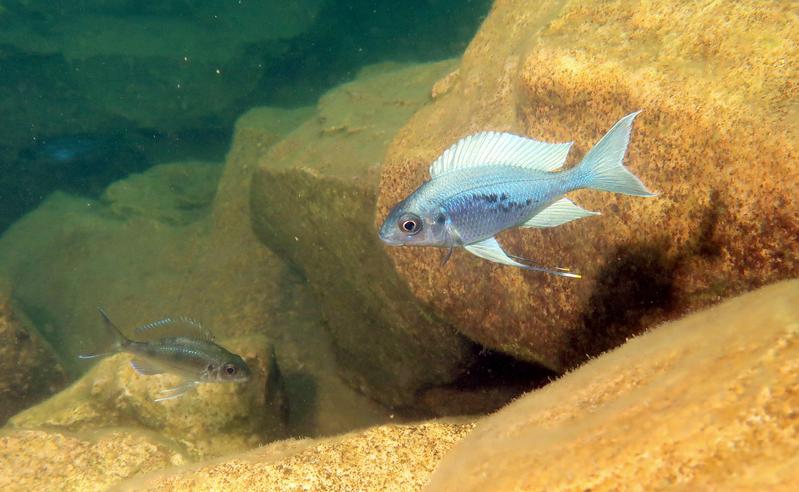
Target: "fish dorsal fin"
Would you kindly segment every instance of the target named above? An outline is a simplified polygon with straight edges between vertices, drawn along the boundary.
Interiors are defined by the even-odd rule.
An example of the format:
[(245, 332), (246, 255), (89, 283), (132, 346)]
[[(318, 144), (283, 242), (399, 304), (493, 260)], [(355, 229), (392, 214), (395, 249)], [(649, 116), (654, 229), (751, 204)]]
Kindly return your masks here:
[(562, 166), (565, 161), (572, 143), (548, 143), (508, 133), (496, 132), (482, 132), (465, 137), (444, 151), (430, 166), (431, 177), (436, 177), (451, 170), (492, 165), (505, 165), (521, 167), (543, 171), (553, 171)]
[(582, 278), (579, 274), (572, 273), (563, 268), (549, 268), (534, 264), (525, 258), (513, 257), (528, 262), (529, 264), (517, 262), (506, 253), (502, 249), (494, 237), (492, 237), (479, 242), (464, 246), (467, 251), (477, 256), (491, 261), (524, 269), (534, 271), (539, 271), (559, 276), (575, 278)]
[(210, 341), (214, 340), (213, 334), (198, 321), (194, 319), (180, 316), (182, 317), (168, 317), (139, 326), (135, 330), (137, 337), (143, 341), (147, 341), (159, 339), (166, 337), (186, 337)]
[(532, 227), (542, 228), (555, 227), (577, 219), (601, 214), (598, 212), (589, 211), (578, 206), (568, 199), (564, 197), (548, 206), (519, 227), (527, 228)]

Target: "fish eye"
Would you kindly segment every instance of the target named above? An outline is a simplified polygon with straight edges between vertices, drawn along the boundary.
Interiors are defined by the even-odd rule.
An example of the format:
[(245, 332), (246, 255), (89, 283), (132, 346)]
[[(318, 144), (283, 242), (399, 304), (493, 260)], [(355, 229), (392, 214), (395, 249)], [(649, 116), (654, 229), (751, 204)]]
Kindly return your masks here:
[(401, 230), (405, 233), (410, 234), (415, 234), (419, 232), (422, 228), (422, 223), (418, 216), (407, 214), (402, 216), (399, 220), (399, 226)]
[(237, 371), (236, 367), (234, 365), (230, 364), (226, 364), (224, 368), (225, 373), (229, 375), (234, 375)]

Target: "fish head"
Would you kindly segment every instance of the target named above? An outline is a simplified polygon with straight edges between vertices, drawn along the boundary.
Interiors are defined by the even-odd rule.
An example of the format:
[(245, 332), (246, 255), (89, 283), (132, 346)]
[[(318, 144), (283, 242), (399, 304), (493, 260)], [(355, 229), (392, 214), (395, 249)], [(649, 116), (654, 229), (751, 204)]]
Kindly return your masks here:
[(451, 241), (446, 214), (437, 206), (426, 206), (419, 200), (414, 200), (412, 195), (396, 205), (390, 212), (381, 227), (379, 234), (382, 241), (388, 245), (397, 246), (409, 245), (418, 246), (434, 246), (445, 247), (450, 245)]
[(244, 360), (238, 355), (230, 353), (220, 364), (209, 365), (208, 372), (208, 379), (215, 381), (226, 382), (244, 382), (248, 380), (250, 376), (250, 369)]

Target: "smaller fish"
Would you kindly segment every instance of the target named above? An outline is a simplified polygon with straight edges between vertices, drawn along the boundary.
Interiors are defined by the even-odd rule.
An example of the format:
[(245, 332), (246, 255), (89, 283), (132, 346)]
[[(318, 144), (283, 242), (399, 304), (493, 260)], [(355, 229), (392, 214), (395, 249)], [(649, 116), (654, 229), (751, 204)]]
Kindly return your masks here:
[(137, 327), (134, 331), (145, 340), (135, 341), (124, 336), (119, 329), (102, 309), (98, 309), (105, 325), (115, 338), (110, 351), (96, 354), (78, 355), (82, 359), (90, 359), (122, 352), (132, 353), (135, 357), (131, 362), (132, 368), (142, 375), (153, 375), (167, 372), (181, 375), (184, 380), (182, 384), (162, 391), (163, 396), (154, 401), (161, 401), (177, 398), (201, 383), (244, 382), (250, 378), (250, 369), (240, 356), (229, 351), (213, 342), (213, 335), (198, 322), (189, 318), (166, 318)]

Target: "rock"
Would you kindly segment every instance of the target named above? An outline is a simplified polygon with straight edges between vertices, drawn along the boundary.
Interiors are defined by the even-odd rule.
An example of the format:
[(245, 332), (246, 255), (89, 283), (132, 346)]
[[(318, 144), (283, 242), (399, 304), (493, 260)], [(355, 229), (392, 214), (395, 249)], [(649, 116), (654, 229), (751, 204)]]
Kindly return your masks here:
[(799, 280), (774, 284), (658, 328), (590, 362), (543, 389), (531, 393), (484, 420), (449, 453), (435, 471), (427, 491), (592, 490), (652, 490), (660, 488), (742, 490), (790, 490), (799, 480), (799, 467), (795, 466), (799, 440), (796, 431), (799, 401)]
[(0, 291), (0, 427), (12, 415), (52, 394), (65, 385), (66, 375), (48, 344), (41, 338), (33, 325), (19, 310), (15, 309), (5, 286)]
[[(125, 354), (111, 356), (101, 361), (70, 387), (48, 400), (13, 417), (8, 423), (13, 429), (51, 429), (84, 433), (88, 431), (119, 427), (130, 427), (153, 431), (172, 441), (175, 447), (192, 457), (215, 456), (246, 449), (282, 437), (284, 433), (283, 409), (275, 404), (281, 398), (274, 393), (282, 391), (281, 382), (268, 372), (274, 369), (274, 355), (268, 343), (262, 336), (253, 336), (223, 341), (222, 345), (243, 357), (252, 371), (252, 378), (245, 384), (202, 384), (180, 397), (156, 403), (160, 391), (179, 385), (182, 378), (173, 374), (141, 376), (128, 364), (132, 356)], [(268, 387), (267, 380), (278, 387)]]
[[(576, 162), (620, 117), (640, 108), (625, 164), (659, 195), (653, 200), (584, 190), (571, 195), (579, 205), (604, 215), (545, 230), (515, 230), (500, 234), (499, 242), (510, 252), (547, 265), (571, 267), (585, 276), (578, 282), (492, 264), (461, 251), (443, 268), (439, 265), (440, 251), (415, 248), (388, 248), (397, 277), (441, 325), (450, 325), (480, 344), (562, 372), (656, 324), (773, 281), (799, 276), (799, 169), (794, 164), (799, 156), (797, 95), (799, 22), (786, 5), (739, 2), (733, 7), (701, 3), (547, 2), (498, 2), (465, 53), (459, 69), (436, 85), (438, 98), (418, 112), (392, 140), (382, 169), (376, 221), (380, 224), (390, 208), (427, 179), (429, 162), (461, 137), (482, 130), (509, 131), (547, 141), (575, 141), (570, 163)], [(406, 298), (388, 300), (395, 308), (414, 309)]]
[(419, 388), (451, 381), (468, 362), (470, 345), (441, 321), (415, 302), (392, 269), (387, 256), (382, 251), (373, 222), (378, 170), (386, 146), (394, 133), (410, 115), (428, 101), (432, 82), (452, 69), (453, 62), (448, 61), (433, 64), (401, 66), (380, 65), (364, 71), (353, 81), (328, 92), (320, 101), (316, 115), (268, 150), (253, 176), (252, 207), (254, 230), (263, 243), (307, 277), (337, 349), (338, 361), (351, 385), (383, 403), (398, 406), (411, 405)]
[(7, 491), (48, 490), (55, 489), (69, 491), (103, 491), (130, 476), (184, 463), (185, 457), (153, 433), (133, 432), (126, 430), (115, 429), (88, 436), (77, 436), (51, 431), (35, 431), (25, 430), (7, 431), (0, 433), (0, 489)]
[(428, 422), (414, 425), (386, 425), (330, 439), (278, 442), (247, 453), (182, 470), (172, 470), (126, 481), (120, 485), (120, 490), (176, 491), (187, 490), (223, 490), (232, 491), (267, 490), (277, 491), (306, 490), (341, 491), (370, 490), (391, 492), (419, 490), (427, 480), (433, 468), (455, 442), (473, 427), (472, 423)]
[(206, 215), (212, 203), (223, 167), (217, 163), (186, 162), (159, 165), (151, 168), (144, 173), (131, 175), (124, 179), (111, 184), (103, 193), (103, 201), (108, 203), (110, 209), (114, 214), (124, 218), (137, 217), (148, 217), (167, 224), (186, 225), (196, 221)]
[(263, 74), (286, 48), (283, 43), (304, 33), (310, 28), (324, 4), (324, 0), (302, 0), (288, 3), (277, 1), (245, 2), (223, 10), (214, 1), (200, 1), (187, 5), (181, 2), (158, 2), (149, 6), (127, 1), (125, 5), (114, 5), (101, 1), (54, 10), (48, 2), (32, 1), (14, 8), (14, 16), (26, 18), (35, 17), (36, 21), (16, 22), (0, 35), (2, 42), (23, 56), (46, 55), (63, 58), (69, 67), (58, 82), (50, 81), (52, 86), (65, 85), (87, 98), (94, 111), (134, 122), (139, 128), (158, 128), (165, 132), (197, 127), (201, 119), (229, 120), (234, 117), (240, 101), (254, 90)]

